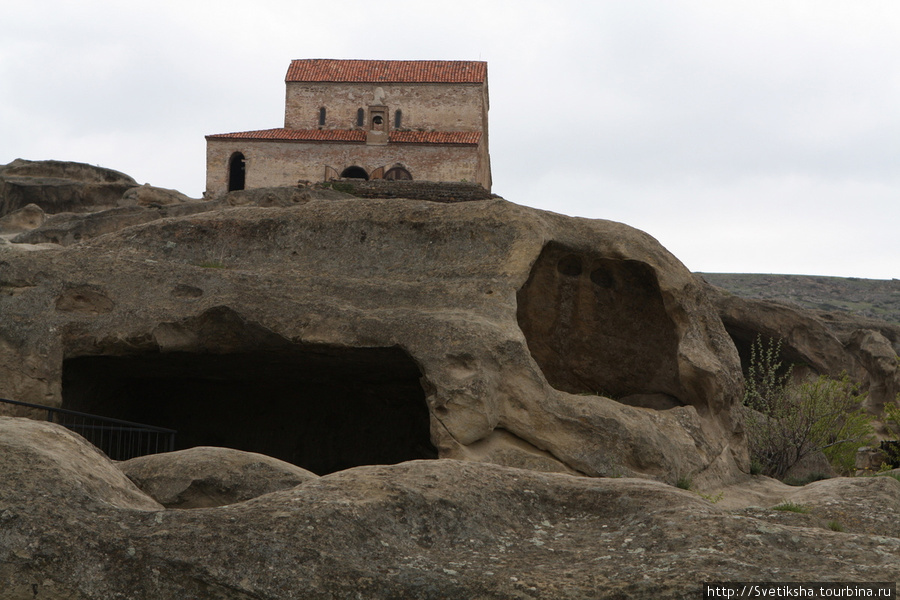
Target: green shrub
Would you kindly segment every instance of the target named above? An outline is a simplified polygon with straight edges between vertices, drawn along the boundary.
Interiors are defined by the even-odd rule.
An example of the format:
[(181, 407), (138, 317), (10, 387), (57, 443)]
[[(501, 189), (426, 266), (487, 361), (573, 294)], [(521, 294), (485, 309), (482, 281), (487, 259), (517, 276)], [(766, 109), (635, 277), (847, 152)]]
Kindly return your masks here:
[(835, 468), (842, 472), (852, 472), (857, 448), (870, 440), (872, 432), (871, 419), (860, 407), (865, 398), (845, 373), (838, 381), (824, 376), (800, 382), (792, 381), (792, 367), (783, 368), (780, 361), (781, 343), (770, 340), (765, 345), (760, 336), (751, 347), (751, 358), (745, 385), (744, 405), (749, 409), (746, 414), (746, 427), (751, 460), (760, 465), (762, 474), (782, 479), (790, 468), (806, 456), (819, 451), (823, 452)]
[(809, 509), (802, 505), (791, 502), (786, 502), (779, 505), (772, 507), (772, 510), (783, 511), (798, 513), (803, 513), (801, 514), (809, 513)]
[(833, 521), (829, 521), (827, 525), (830, 530), (837, 532), (843, 532), (844, 530), (843, 526), (837, 521), (831, 520)]
[(690, 490), (692, 483), (692, 478), (685, 476), (681, 476), (677, 479), (676, 486), (677, 487), (684, 490)]

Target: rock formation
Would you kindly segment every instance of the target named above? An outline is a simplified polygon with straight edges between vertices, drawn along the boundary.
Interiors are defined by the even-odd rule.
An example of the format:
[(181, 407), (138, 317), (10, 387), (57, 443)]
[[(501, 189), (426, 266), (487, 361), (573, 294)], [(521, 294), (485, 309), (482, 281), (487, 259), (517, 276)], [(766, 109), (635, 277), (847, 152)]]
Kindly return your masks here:
[(291, 488), (317, 476), (296, 466), (264, 455), (225, 448), (209, 447), (195, 447), (185, 450), (141, 456), (119, 463), (118, 467), (145, 493), (167, 508), (198, 508), (220, 506), (242, 502), (275, 491)]
[[(748, 466), (737, 407), (742, 381), (736, 353), (702, 287), (680, 262), (646, 234), (617, 223), (570, 218), (526, 208), (498, 199), (456, 204), (352, 198), (332, 191), (298, 195), (261, 192), (258, 199), (175, 204), (187, 210), (69, 245), (22, 252), (28, 244), (6, 243), (0, 256), (0, 310), (10, 317), (0, 324), (0, 396), (178, 428), (180, 447), (225, 446), (268, 454), (322, 474), (357, 465), (437, 457), (470, 459), (595, 476), (632, 474), (672, 482), (686, 475), (711, 485), (734, 477)], [(172, 211), (170, 204), (159, 208), (124, 207), (111, 210)]]
[[(353, 198), (331, 190), (285, 188), (247, 191), (201, 202), (86, 165), (16, 161), (0, 170), (0, 397), (173, 427), (182, 450), (115, 463), (81, 438), (57, 424), (0, 416), (0, 587), (4, 599), (364, 598), (677, 598), (696, 595), (703, 580), (896, 581), (900, 573), (900, 483), (892, 477), (837, 479), (796, 488), (749, 474), (740, 413), (740, 354), (756, 332), (786, 334), (788, 352), (823, 372), (848, 367), (858, 376), (891, 370), (885, 344), (897, 344), (891, 329), (860, 329), (770, 307), (756, 311), (707, 287), (651, 237), (619, 223), (565, 217), (492, 199), (461, 203)], [(805, 504), (806, 514), (771, 510), (785, 501)], [(702, 494), (669, 485), (688, 481)], [(5, 414), (33, 416), (1, 404)]]
[(784, 361), (812, 374), (835, 376), (846, 373), (861, 385), (862, 390), (868, 392), (867, 408), (873, 415), (880, 415), (885, 403), (894, 401), (900, 393), (900, 326), (871, 318), (857, 317), (847, 312), (824, 312), (773, 301), (743, 298), (710, 286), (707, 293), (716, 306), (726, 329), (735, 343), (745, 368), (749, 362), (750, 346), (758, 336), (781, 341)]
[(80, 163), (57, 161), (30, 161), (18, 159), (7, 165), (0, 166), (0, 216), (13, 212), (30, 204), (34, 204), (49, 214), (64, 212), (89, 212), (117, 206), (125, 192), (138, 185), (133, 178), (117, 171)]
[[(470, 461), (415, 461), (389, 466), (364, 466), (305, 481), (298, 486), (218, 508), (166, 510), (140, 492), (107, 458), (76, 436), (55, 425), (27, 419), (0, 417), (0, 585), (5, 600), (128, 598), (132, 600), (229, 599), (406, 598), (456, 600), (479, 598), (574, 599), (600, 597), (659, 599), (697, 597), (703, 581), (896, 581), (900, 575), (900, 540), (897, 528), (900, 482), (888, 477), (836, 479), (794, 489), (760, 477), (759, 485), (743, 484), (706, 497), (657, 482), (625, 478), (594, 478), (530, 471)], [(784, 501), (805, 502), (807, 514), (772, 510)], [(757, 502), (752, 506), (734, 501), (751, 495)]]

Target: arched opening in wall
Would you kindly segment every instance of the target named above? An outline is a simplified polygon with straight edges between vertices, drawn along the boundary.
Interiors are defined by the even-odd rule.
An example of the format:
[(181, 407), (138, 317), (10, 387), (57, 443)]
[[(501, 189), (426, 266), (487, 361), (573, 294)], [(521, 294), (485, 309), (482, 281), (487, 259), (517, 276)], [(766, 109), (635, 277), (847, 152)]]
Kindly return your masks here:
[(294, 343), (245, 321), (229, 310), (215, 309), (191, 323), (179, 326), (198, 338), (200, 347), (220, 346), (223, 352), (156, 352), (67, 358), (63, 364), (63, 408), (177, 429), (176, 450), (199, 446), (222, 446), (269, 455), (321, 474), (367, 464), (392, 464), (408, 460), (438, 457), (430, 438), (430, 417), (420, 380), (421, 372), (412, 358), (398, 347), (358, 348)]
[(394, 128), (398, 129), (402, 127), (402, 112), (399, 108), (395, 111), (394, 120)]
[(412, 180), (412, 176), (408, 170), (400, 166), (395, 166), (388, 170), (384, 175), (384, 179), (393, 180)]
[(344, 169), (341, 173), (340, 178), (351, 178), (368, 180), (369, 176), (365, 169), (361, 167), (357, 166), (351, 166)]
[(246, 176), (246, 160), (244, 156), (241, 152), (235, 152), (230, 157), (228, 165), (228, 191), (245, 190)]
[(598, 394), (628, 404), (660, 409), (683, 405), (678, 366), (678, 336), (674, 324), (666, 310), (655, 271), (650, 265), (639, 261), (595, 256), (569, 249), (557, 243), (550, 243), (541, 252), (526, 283), (517, 293), (517, 318), (530, 352), (551, 386), (564, 392)]

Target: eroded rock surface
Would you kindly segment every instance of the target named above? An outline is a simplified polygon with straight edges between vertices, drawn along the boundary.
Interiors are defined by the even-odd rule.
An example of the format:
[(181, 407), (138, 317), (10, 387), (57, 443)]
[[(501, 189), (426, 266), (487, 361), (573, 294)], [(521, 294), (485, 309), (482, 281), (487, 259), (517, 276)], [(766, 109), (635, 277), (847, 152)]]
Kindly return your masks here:
[(700, 485), (715, 485), (748, 467), (740, 417), (741, 378), (737, 354), (700, 282), (650, 236), (616, 222), (570, 218), (493, 200), (455, 204), (310, 195), (288, 207), (228, 207), (159, 219), (54, 250), (17, 252), (13, 243), (0, 248), (0, 311), (8, 316), (0, 324), (0, 395), (179, 429), (181, 444), (224, 446), (269, 454), (321, 474), (357, 465), (436, 457), (480, 459), (590, 475), (643, 476), (671, 482), (688, 475)]
[(143, 456), (116, 464), (140, 489), (167, 508), (196, 508), (220, 506), (245, 501), (272, 492), (290, 488), (315, 478), (315, 474), (288, 463), (261, 454), (216, 447), (195, 447), (186, 450)]
[(81, 163), (58, 161), (32, 161), (17, 159), (6, 165), (0, 166), (0, 217), (31, 204), (38, 206), (47, 214), (66, 212), (89, 212), (117, 206), (124, 193), (139, 184), (125, 173)]
[(900, 362), (896, 359), (900, 351), (900, 326), (870, 318), (858, 317), (846, 312), (826, 312), (808, 309), (773, 301), (740, 297), (711, 286), (708, 293), (717, 307), (724, 324), (735, 343), (745, 368), (749, 365), (750, 346), (760, 335), (763, 339), (782, 340), (782, 360), (814, 375), (826, 375), (838, 378), (844, 372), (855, 380), (868, 395), (867, 408), (875, 415), (880, 415), (885, 403), (894, 401), (900, 391)]
[[(354, 468), (229, 506), (189, 510), (165, 510), (140, 492), (101, 453), (56, 425), (24, 419), (0, 418), (0, 586), (7, 600), (38, 598), (96, 600), (123, 596), (134, 600), (231, 599), (419, 598), (423, 599), (526, 598), (551, 599), (610, 597), (657, 599), (695, 597), (702, 581), (896, 581), (900, 575), (900, 540), (894, 526), (873, 535), (852, 518), (866, 513), (858, 500), (875, 491), (878, 511), (886, 516), (900, 505), (900, 482), (886, 478), (822, 482), (794, 490), (814, 511), (805, 515), (772, 510), (770, 505), (728, 509), (697, 494), (657, 482), (625, 478), (591, 478), (518, 469), (469, 461), (439, 460)], [(847, 528), (843, 533), (828, 529), (822, 518), (840, 518)]]

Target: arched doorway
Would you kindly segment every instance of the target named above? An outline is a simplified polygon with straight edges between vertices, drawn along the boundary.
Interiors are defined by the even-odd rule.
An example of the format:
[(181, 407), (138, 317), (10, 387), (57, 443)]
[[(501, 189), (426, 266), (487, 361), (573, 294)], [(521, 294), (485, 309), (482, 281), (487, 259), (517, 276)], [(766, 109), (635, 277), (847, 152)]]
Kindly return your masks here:
[(384, 179), (391, 180), (412, 180), (412, 177), (409, 171), (403, 167), (399, 166), (395, 166), (388, 170), (384, 175)]
[(245, 190), (246, 168), (246, 160), (243, 154), (239, 152), (235, 152), (229, 160), (228, 171), (228, 191)]
[(341, 172), (341, 178), (354, 178), (368, 180), (369, 176), (365, 169), (361, 167), (356, 166), (348, 167)]

